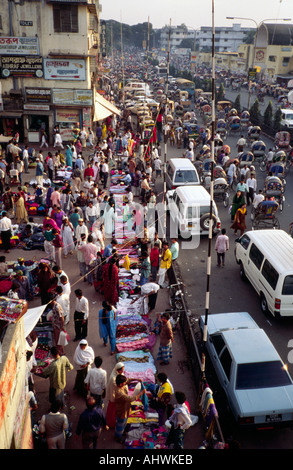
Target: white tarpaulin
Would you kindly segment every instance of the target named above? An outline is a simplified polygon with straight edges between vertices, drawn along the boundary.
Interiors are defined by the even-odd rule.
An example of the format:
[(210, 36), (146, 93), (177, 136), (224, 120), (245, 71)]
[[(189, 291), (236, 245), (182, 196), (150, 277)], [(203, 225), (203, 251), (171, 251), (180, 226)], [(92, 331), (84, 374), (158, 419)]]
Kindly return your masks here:
[(95, 101), (94, 106), (94, 115), (93, 120), (94, 122), (99, 121), (101, 121), (105, 119), (109, 116), (113, 114), (112, 112), (103, 106), (97, 101)]
[(110, 113), (112, 114), (116, 114), (120, 116), (121, 115), (121, 111), (114, 105), (109, 101), (102, 96), (101, 94), (97, 93), (96, 92), (95, 99), (95, 103), (97, 103), (97, 102), (105, 108), (112, 112)]
[(41, 306), (29, 309), (27, 311), (22, 317), (23, 321), (25, 338), (30, 334), (36, 325), (43, 312), (47, 306), (48, 305), (41, 305)]

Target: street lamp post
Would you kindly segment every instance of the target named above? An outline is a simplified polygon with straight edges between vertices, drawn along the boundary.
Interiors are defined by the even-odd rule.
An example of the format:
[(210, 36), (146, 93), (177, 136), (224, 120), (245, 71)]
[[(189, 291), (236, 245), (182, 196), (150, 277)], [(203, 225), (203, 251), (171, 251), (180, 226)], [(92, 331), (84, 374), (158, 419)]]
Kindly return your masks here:
[[(262, 24), (266, 21), (279, 21), (277, 20), (284, 21), (291, 21), (291, 18), (280, 18), (282, 19), (275, 18), (265, 19), (258, 23), (252, 18), (227, 16), (226, 19), (233, 20), (237, 19), (242, 20), (246, 20), (254, 22), (256, 26), (256, 33), (254, 37), (253, 49), (252, 62), (251, 68), (253, 69), (254, 68), (255, 58), (255, 52), (257, 40), (258, 31), (261, 24)], [(251, 90), (249, 84), (248, 86), (248, 106), (247, 104), (248, 111), (250, 106)]]

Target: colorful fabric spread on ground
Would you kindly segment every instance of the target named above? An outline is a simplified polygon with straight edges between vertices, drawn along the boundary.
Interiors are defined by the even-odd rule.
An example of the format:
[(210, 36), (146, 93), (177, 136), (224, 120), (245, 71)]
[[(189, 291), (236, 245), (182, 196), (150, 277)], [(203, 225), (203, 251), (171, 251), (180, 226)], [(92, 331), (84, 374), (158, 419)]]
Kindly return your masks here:
[[(120, 255), (119, 268), (119, 300), (117, 304), (117, 325), (116, 334), (117, 362), (123, 362), (125, 367), (124, 374), (127, 378), (142, 380), (144, 386), (147, 390), (143, 400), (148, 402), (152, 395), (149, 390), (155, 387), (155, 381), (156, 366), (151, 352), (156, 342), (156, 337), (150, 330), (150, 321), (145, 312), (144, 300), (142, 297), (133, 303), (133, 292), (136, 286), (140, 285), (140, 278), (138, 266), (139, 260), (136, 244), (135, 232), (129, 230), (131, 224), (123, 218), (123, 209), (125, 205), (123, 196), (127, 196), (126, 186), (119, 183), (118, 175), (112, 174), (110, 192), (115, 201), (115, 208), (117, 216), (115, 223), (115, 237), (120, 245), (118, 250)], [(166, 440), (168, 433), (165, 428), (158, 426), (158, 413), (147, 406), (141, 399), (132, 403), (131, 410), (127, 422), (127, 431), (125, 444), (126, 448), (141, 449), (151, 448), (166, 449)], [(129, 384), (129, 394), (133, 394), (135, 384)]]

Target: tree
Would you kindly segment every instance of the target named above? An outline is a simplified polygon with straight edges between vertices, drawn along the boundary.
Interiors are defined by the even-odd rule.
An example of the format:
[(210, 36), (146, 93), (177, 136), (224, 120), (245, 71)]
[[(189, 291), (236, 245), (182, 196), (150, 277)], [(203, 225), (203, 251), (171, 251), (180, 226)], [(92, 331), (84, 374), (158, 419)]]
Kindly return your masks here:
[(274, 118), (273, 127), (275, 131), (279, 131), (281, 128), (281, 126), (282, 114), (280, 106), (276, 111), (274, 115)]
[(225, 98), (225, 91), (223, 83), (221, 83), (221, 84), (218, 91), (217, 90), (216, 97), (216, 102), (221, 101), (223, 101)]
[(272, 125), (273, 117), (273, 106), (271, 101), (269, 101), (269, 102), (264, 113), (264, 124), (269, 127), (273, 126)]
[(238, 112), (239, 114), (241, 111), (241, 105), (240, 98), (240, 94), (238, 94), (235, 100), (234, 106), (235, 108)]
[(254, 103), (251, 107), (249, 111), (250, 113), (250, 118), (252, 122), (256, 125), (259, 125), (260, 121), (260, 114), (259, 101), (257, 98)]

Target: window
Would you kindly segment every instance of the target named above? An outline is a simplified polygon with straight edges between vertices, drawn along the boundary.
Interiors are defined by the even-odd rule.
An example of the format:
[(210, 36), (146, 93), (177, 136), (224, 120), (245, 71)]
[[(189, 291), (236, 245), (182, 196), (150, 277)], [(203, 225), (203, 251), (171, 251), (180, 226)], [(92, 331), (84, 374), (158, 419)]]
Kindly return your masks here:
[(293, 276), (291, 275), (285, 277), (282, 291), (282, 295), (293, 295)]
[(260, 269), (264, 256), (260, 251), (255, 245), (256, 244), (252, 244), (249, 256), (251, 260), (255, 265), (258, 269)]
[(187, 218), (190, 219), (198, 218), (198, 206), (189, 206), (187, 210)]
[(229, 352), (227, 348), (225, 348), (220, 357), (220, 361), (226, 375), (228, 380), (230, 380), (230, 376), (232, 361), (232, 359)]
[(263, 263), (262, 273), (264, 277), (272, 288), (275, 289), (278, 281), (279, 276), (277, 272), (273, 267), (269, 261), (265, 260), (264, 265)]
[(268, 60), (271, 62), (276, 62), (276, 56), (269, 56)]
[(68, 32), (73, 33), (78, 33), (78, 5), (71, 5), (63, 4), (61, 5), (53, 5), (53, 12), (54, 32), (59, 32), (64, 33)]
[(198, 182), (195, 171), (191, 170), (178, 170), (177, 172), (176, 170), (175, 181), (177, 183), (194, 183)]
[(211, 340), (218, 355), (220, 354), (223, 349), (223, 348), (225, 345), (225, 343), (222, 336), (223, 335), (217, 334), (211, 336)]
[(266, 362), (254, 363), (239, 364), (237, 369), (236, 386), (237, 390), (269, 388), (290, 385), (290, 379), (281, 361), (270, 361)]

